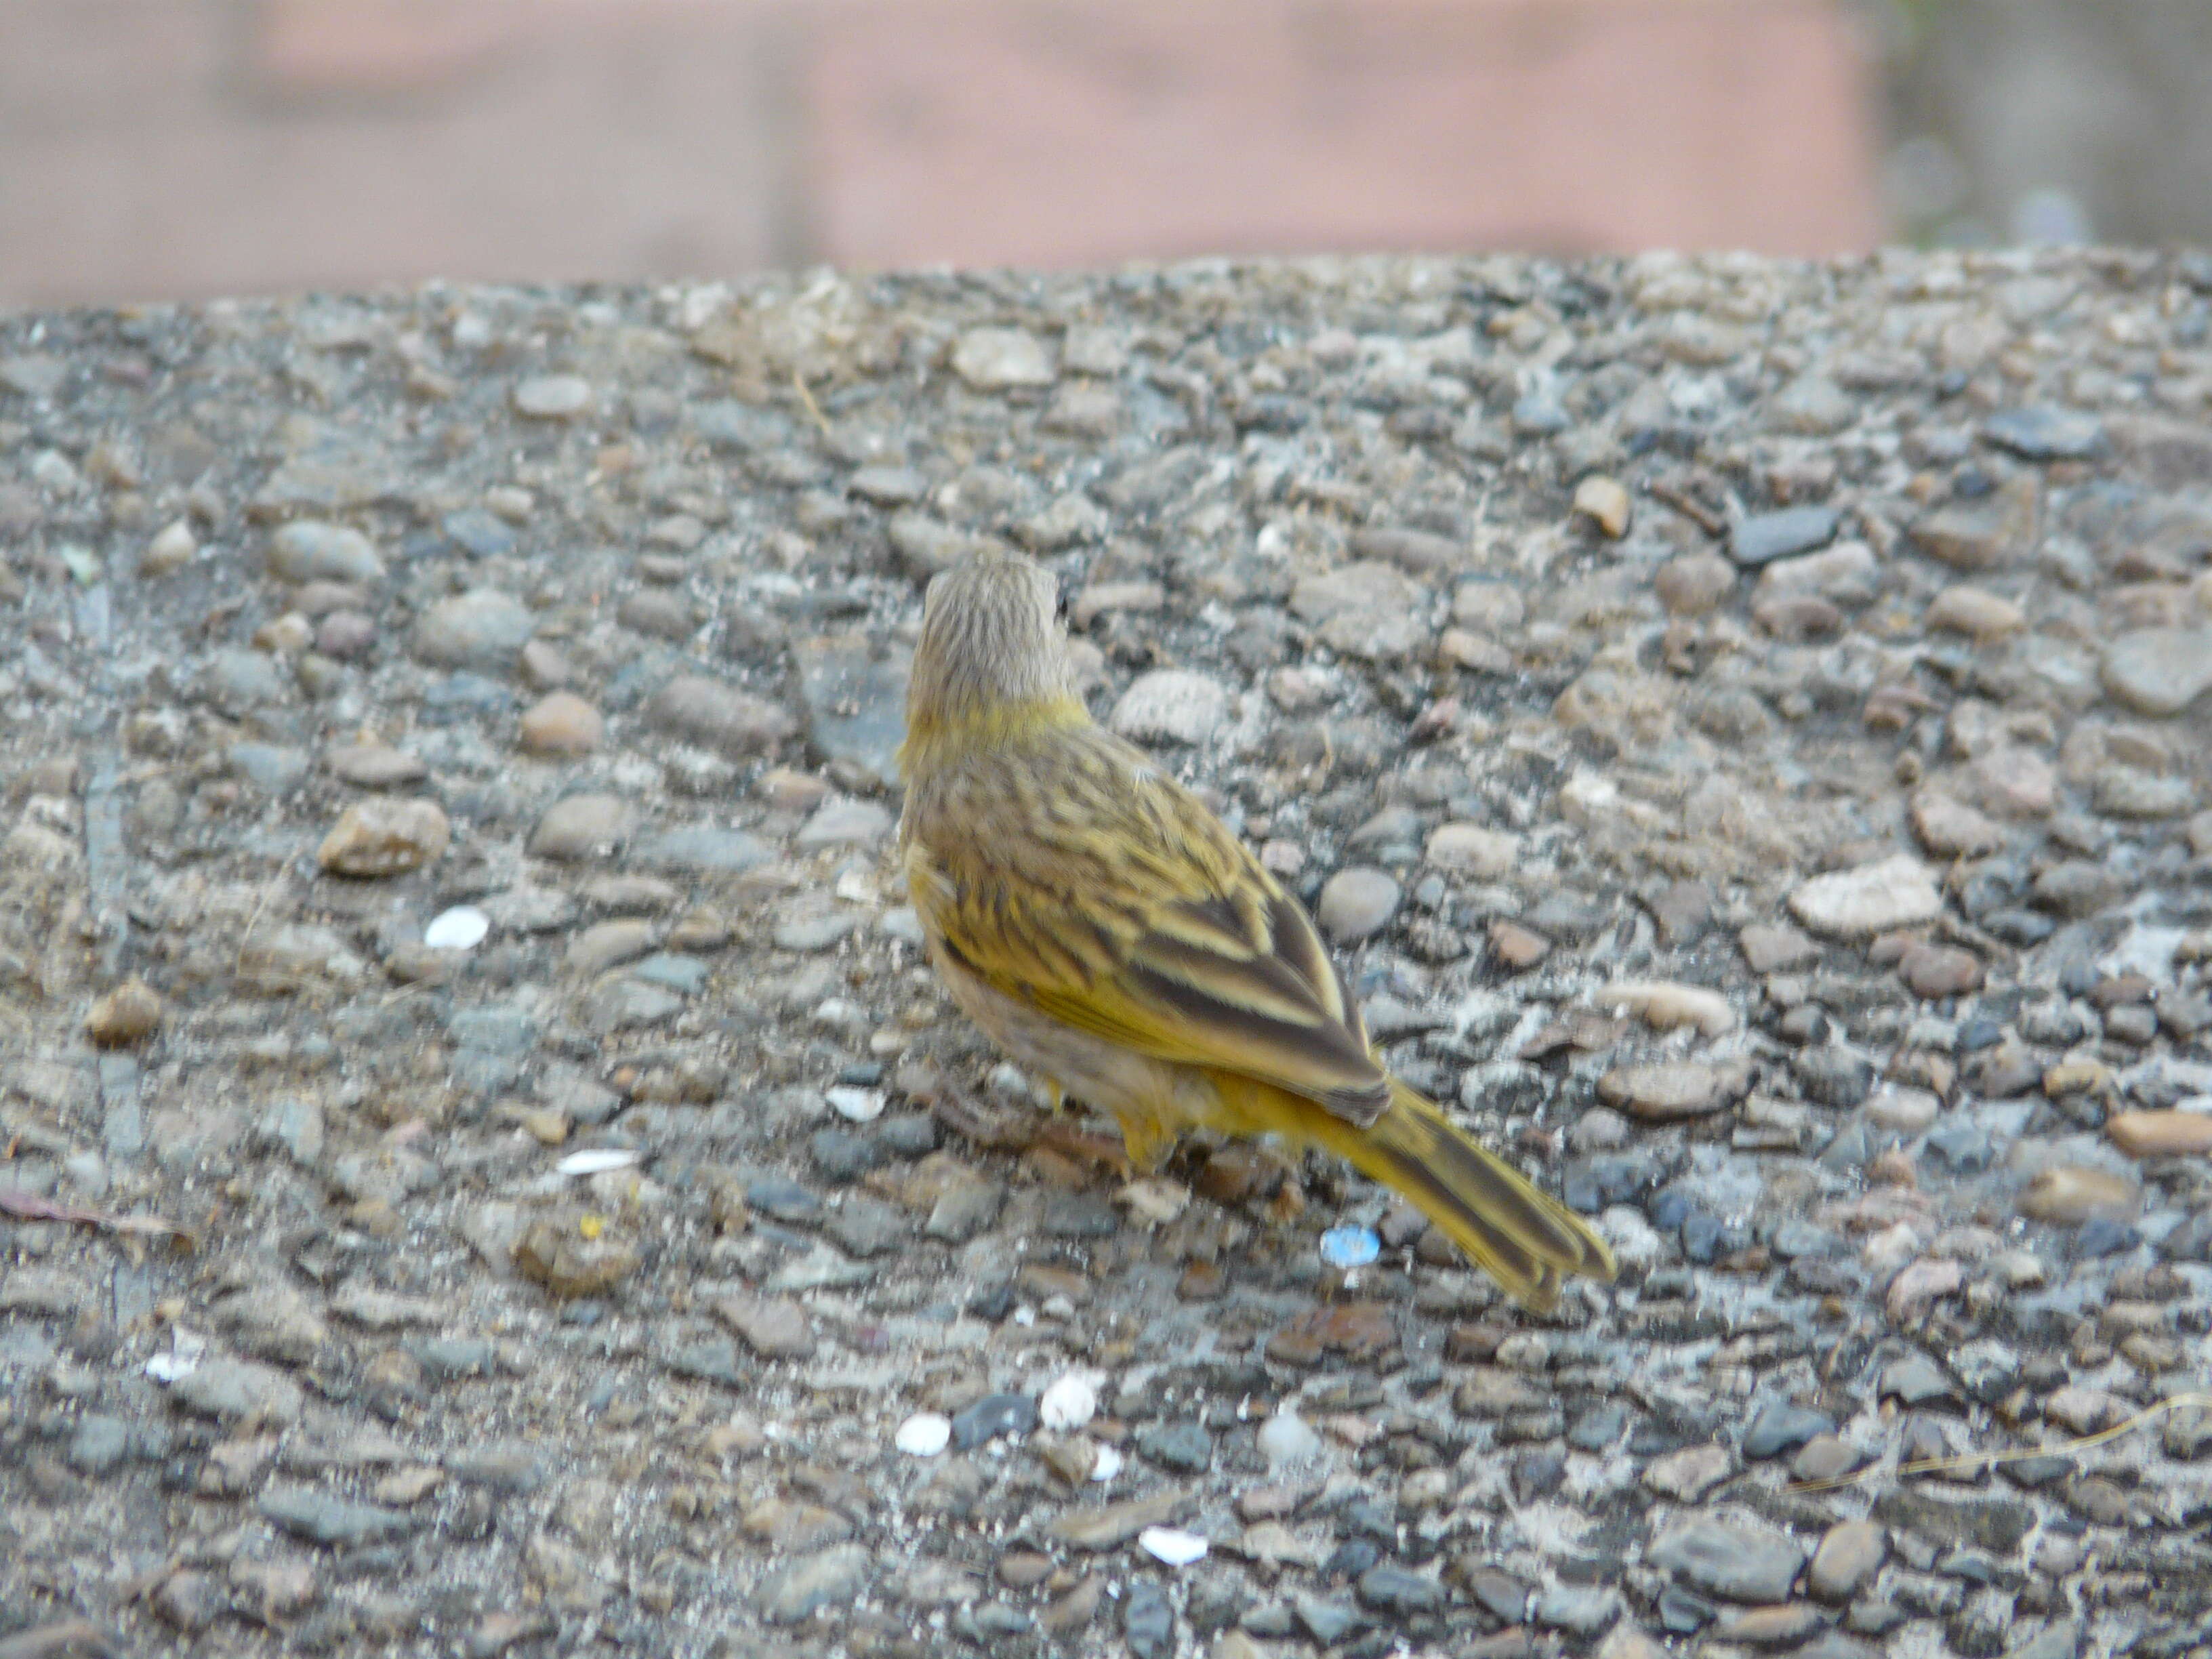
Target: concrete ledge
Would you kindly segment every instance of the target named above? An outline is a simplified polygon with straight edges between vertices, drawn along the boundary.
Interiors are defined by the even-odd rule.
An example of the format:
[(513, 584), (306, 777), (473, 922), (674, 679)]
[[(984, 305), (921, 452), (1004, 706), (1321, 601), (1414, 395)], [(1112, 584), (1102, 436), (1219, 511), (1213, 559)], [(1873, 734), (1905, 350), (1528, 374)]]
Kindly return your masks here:
[[(2199, 1579), (2128, 1587), (2202, 1526), (2194, 1419), (1988, 1482), (1896, 1482), (1888, 1461), (2116, 1424), (2203, 1365), (2205, 1079), (2212, 1074), (2212, 271), (2201, 260), (2106, 253), (1847, 262), (1370, 258), (1064, 274), (798, 275), (733, 288), (463, 288), (0, 319), (0, 1642), (89, 1616), (129, 1651), (191, 1638), (322, 1653), (434, 1630), (486, 1655), (594, 1628), (644, 1651), (922, 1654), (920, 1624), (1094, 1654), (1350, 1633), (1456, 1653), (1528, 1621), (1629, 1656), (1692, 1612), (1747, 1644), (1924, 1607), (1957, 1652), (2029, 1638), (2069, 1651), (2084, 1517), (2116, 1567), (2077, 1615), (2085, 1650), (2194, 1641)], [(929, 572), (987, 542), (1030, 547), (1064, 580), (1091, 705), (1215, 802), (1325, 919), (1389, 1060), (1607, 1231), (1623, 1279), (1526, 1321), (1342, 1167), (1199, 1145), (1133, 1188), (1090, 1117), (1049, 1118), (933, 988), (888, 852), (902, 674)], [(1171, 1575), (1131, 1542), (1151, 1522), (1202, 1532), (1211, 1553)], [(1352, 1279), (1322, 1263), (1320, 1232), (1372, 1226), (1382, 1259)], [(1072, 1372), (1098, 1414), (1039, 1432), (1031, 1402)], [(120, 1215), (186, 1229), (189, 1257), (105, 1231)], [(1873, 1461), (1875, 1489), (1808, 1492), (1790, 1480)], [(902, 1451), (901, 1425), (933, 1413), (952, 1449)], [(86, 1562), (168, 1563), (125, 1595)]]

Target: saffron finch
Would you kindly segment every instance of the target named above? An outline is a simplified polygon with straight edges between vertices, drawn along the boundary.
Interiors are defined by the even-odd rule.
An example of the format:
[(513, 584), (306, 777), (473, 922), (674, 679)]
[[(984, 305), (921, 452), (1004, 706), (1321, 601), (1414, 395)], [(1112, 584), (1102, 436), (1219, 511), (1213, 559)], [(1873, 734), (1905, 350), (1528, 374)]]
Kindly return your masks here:
[(990, 552), (938, 575), (931, 583), (912, 674), (900, 763), (907, 789), (899, 837), (903, 867), (933, 962), (957, 1003), (1020, 1065), (1117, 1119), (1132, 1165), (1155, 1170), (1182, 1133), (1194, 1127), (1322, 1147), (1407, 1197), (1518, 1302), (1539, 1310), (1553, 1305), (1564, 1276), (1612, 1277), (1609, 1250), (1583, 1221), (1458, 1128), (1379, 1060), (1346, 984), (1305, 911), (1213, 813), (1135, 747), (1094, 724), (1072, 688), (1052, 576), (1024, 556)]

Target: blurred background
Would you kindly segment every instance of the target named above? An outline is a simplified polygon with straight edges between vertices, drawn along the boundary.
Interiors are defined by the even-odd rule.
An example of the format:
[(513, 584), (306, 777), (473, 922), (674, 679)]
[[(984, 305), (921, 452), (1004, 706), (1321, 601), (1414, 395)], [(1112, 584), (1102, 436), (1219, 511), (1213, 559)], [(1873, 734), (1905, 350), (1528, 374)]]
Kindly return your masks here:
[(428, 277), (635, 280), (809, 264), (1096, 264), (1194, 254), (1505, 248), (1570, 252), (1674, 246), (1826, 255), (1880, 243), (2212, 240), (2212, 3), (2196, 0), (0, 0), (0, 304), (55, 304), (370, 286)]

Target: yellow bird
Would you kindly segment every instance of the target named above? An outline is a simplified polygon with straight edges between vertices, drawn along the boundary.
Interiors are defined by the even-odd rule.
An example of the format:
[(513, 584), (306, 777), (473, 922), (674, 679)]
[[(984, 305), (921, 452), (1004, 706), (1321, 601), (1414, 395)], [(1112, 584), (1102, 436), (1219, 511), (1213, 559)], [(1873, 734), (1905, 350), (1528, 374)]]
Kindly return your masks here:
[(1053, 578), (1025, 557), (987, 553), (933, 580), (912, 675), (900, 763), (907, 791), (899, 836), (905, 875), (935, 963), (957, 1003), (1018, 1063), (1118, 1120), (1132, 1164), (1155, 1170), (1183, 1131), (1196, 1127), (1322, 1146), (1410, 1199), (1519, 1303), (1548, 1309), (1565, 1275), (1613, 1276), (1609, 1250), (1583, 1220), (1462, 1132), (1379, 1060), (1345, 982), (1306, 913), (1219, 819), (1136, 748), (1094, 724), (1071, 685)]

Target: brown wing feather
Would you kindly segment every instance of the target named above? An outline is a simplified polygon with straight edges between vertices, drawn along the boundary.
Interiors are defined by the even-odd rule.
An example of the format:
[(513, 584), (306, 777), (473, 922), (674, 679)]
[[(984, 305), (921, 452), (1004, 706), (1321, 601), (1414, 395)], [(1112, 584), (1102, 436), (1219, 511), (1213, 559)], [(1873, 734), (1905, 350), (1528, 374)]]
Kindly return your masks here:
[(1093, 726), (1040, 734), (1049, 753), (1010, 750), (980, 756), (914, 791), (902, 829), (915, 902), (928, 924), (985, 982), (1079, 1029), (1154, 1057), (1251, 1077), (1317, 1102), (1352, 1123), (1370, 1122), (1389, 1101), (1389, 1078), (1370, 1052), (1363, 1024), (1310, 919), (1218, 818), (1131, 746)]

